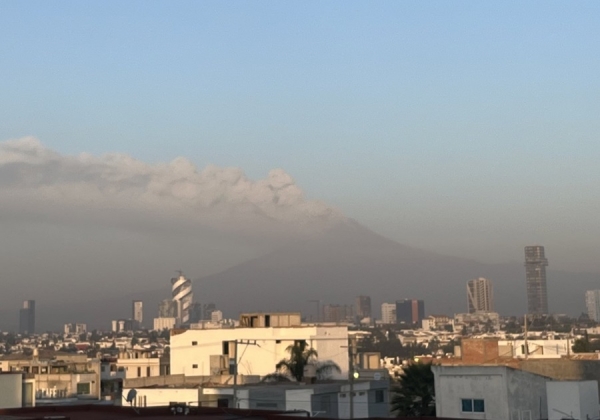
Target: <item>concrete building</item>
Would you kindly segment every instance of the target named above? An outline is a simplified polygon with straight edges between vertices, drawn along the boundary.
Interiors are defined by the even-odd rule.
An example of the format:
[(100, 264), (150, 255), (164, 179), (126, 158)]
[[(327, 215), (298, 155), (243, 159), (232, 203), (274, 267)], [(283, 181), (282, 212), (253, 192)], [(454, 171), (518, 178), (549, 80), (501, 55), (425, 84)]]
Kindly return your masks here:
[(292, 313), (290, 314), (242, 314), (239, 328), (172, 330), (170, 342), (171, 373), (189, 376), (208, 376), (232, 373), (237, 361), (239, 375), (255, 375), (264, 376), (274, 372), (276, 364), (281, 360), (290, 357), (287, 348), (299, 341), (305, 341), (318, 352), (320, 361), (332, 360), (341, 368), (343, 374), (334, 376), (343, 379), (348, 373), (348, 326), (301, 325), (300, 314)]
[(493, 312), (493, 295), (492, 282), (486, 278), (480, 277), (480, 278), (469, 280), (467, 283), (467, 291), (468, 313), (485, 312)]
[(175, 317), (170, 317), (168, 318), (154, 318), (153, 323), (153, 330), (157, 331), (161, 331), (165, 329), (169, 330), (175, 327), (177, 321)]
[(181, 271), (179, 271), (179, 276), (171, 279), (172, 291), (172, 299), (177, 305), (177, 317), (176, 315), (178, 326), (190, 324), (191, 308), (193, 301), (192, 284), (191, 280), (185, 277)]
[(600, 290), (591, 290), (586, 292), (585, 297), (587, 312), (589, 318), (596, 322), (600, 322)]
[(354, 308), (350, 305), (326, 304), (322, 306), (323, 318), (323, 322), (340, 323), (352, 323), (354, 320)]
[(483, 419), (492, 418), (496, 420), (531, 420), (548, 418), (546, 388), (547, 377), (542, 376), (505, 366), (438, 366), (433, 365), (432, 370), (435, 378), (436, 416), (448, 418)]
[(526, 283), (527, 289), (528, 314), (538, 315), (543, 314), (548, 314), (548, 303), (546, 277), (546, 266), (548, 266), (548, 261), (545, 256), (544, 246), (526, 246), (525, 251)]
[(394, 324), (397, 322), (396, 317), (396, 304), (394, 303), (383, 303), (381, 306), (381, 311), (382, 315), (381, 319), (383, 324)]
[(0, 409), (6, 409), (28, 407), (35, 407), (35, 380), (31, 378), (28, 379), (22, 372), (2, 372), (0, 375)]
[(143, 301), (138, 300), (134, 300), (133, 302), (132, 300), (132, 321), (133, 319), (135, 329), (138, 329), (142, 327), (143, 323)]
[(35, 388), (36, 400), (52, 400), (74, 398), (100, 399), (101, 368), (99, 359), (89, 359), (85, 354), (55, 353), (40, 356), (36, 348), (33, 356), (15, 355), (6, 356), (0, 359), (0, 366), (3, 372), (21, 372), (35, 379)]
[(67, 335), (79, 335), (87, 333), (87, 326), (86, 324), (74, 323), (64, 324), (64, 334)]
[(35, 334), (35, 300), (27, 300), (23, 302), (23, 306), (20, 310), (19, 315), (19, 333), (24, 334)]
[(415, 324), (415, 323), (420, 324), (422, 320), (425, 316), (424, 305), (424, 301), (415, 299), (403, 299), (396, 302), (396, 318), (398, 323)]
[(116, 362), (117, 370), (121, 370), (125, 372), (125, 379), (136, 378), (141, 378), (165, 375), (169, 374), (168, 359), (163, 357), (160, 357), (151, 351), (143, 350), (130, 350), (120, 352)]
[[(301, 416), (319, 417), (337, 419), (350, 419), (350, 384), (346, 381), (342, 382), (309, 384), (288, 383), (276, 384), (255, 384), (238, 386), (235, 390), (231, 385), (194, 387), (187, 386), (136, 388), (137, 394), (136, 403), (137, 407), (150, 407), (164, 405), (164, 401), (184, 401), (193, 406), (212, 407), (233, 407), (242, 409), (284, 411), (298, 411)], [(378, 381), (355, 381), (353, 388), (353, 418), (389, 418), (389, 381), (380, 380)], [(130, 390), (124, 389), (124, 395)]]
[(171, 299), (167, 299), (160, 301), (158, 313), (158, 318), (177, 318), (177, 302)]
[(372, 316), (371, 300), (370, 296), (365, 296), (361, 295), (361, 296), (356, 297), (356, 316), (359, 322), (360, 321), (366, 318), (372, 319)]
[(223, 319), (223, 312), (219, 310), (216, 310), (212, 312), (211, 317), (211, 322), (216, 323), (220, 323)]

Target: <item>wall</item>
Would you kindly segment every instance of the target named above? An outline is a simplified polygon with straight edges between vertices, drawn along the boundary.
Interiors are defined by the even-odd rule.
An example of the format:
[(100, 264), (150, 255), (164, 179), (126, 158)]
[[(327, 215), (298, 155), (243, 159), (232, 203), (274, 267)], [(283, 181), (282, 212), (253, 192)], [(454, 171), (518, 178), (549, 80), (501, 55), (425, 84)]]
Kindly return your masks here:
[(18, 408), (22, 407), (22, 391), (23, 375), (20, 373), (16, 374), (6, 373), (2, 373), (0, 376), (0, 409), (11, 408)]
[[(125, 369), (125, 379), (144, 377), (159, 376), (160, 374), (160, 358), (141, 358), (123, 359), (119, 358), (117, 361), (117, 367)], [(147, 369), (150, 368), (150, 375), (148, 375)], [(140, 371), (138, 375), (138, 367)]]
[[(506, 367), (452, 366), (431, 366), (435, 377), (436, 417), (480, 419), (489, 418), (492, 412), (494, 420), (510, 420), (508, 406)], [(462, 398), (483, 399), (485, 406), (485, 413), (462, 413)]]
[[(151, 389), (153, 388), (139, 389), (136, 388), (137, 394), (134, 404), (135, 406), (142, 407), (168, 406), (170, 402), (177, 402), (190, 404), (194, 406), (198, 406), (199, 396), (199, 390), (196, 388), (169, 388)], [(131, 388), (123, 389), (123, 398), (127, 396)], [(128, 405), (128, 403), (123, 399), (122, 404), (124, 405)]]
[(244, 328), (200, 330), (188, 330), (172, 335), (170, 342), (171, 373), (189, 376), (210, 376), (210, 355), (223, 355), (223, 342), (237, 340), (256, 340), (256, 345), (238, 344), (238, 375), (258, 375), (263, 376), (273, 372), (277, 363), (288, 356), (286, 348), (297, 340), (306, 340), (318, 351), (320, 360), (332, 360), (338, 364), (342, 370), (341, 378), (347, 375), (348, 362), (347, 345), (348, 335), (346, 326), (324, 327), (304, 327), (300, 326), (287, 328)]
[(548, 382), (548, 378), (515, 369), (507, 368), (507, 378), (508, 400), (511, 420), (527, 420), (544, 419), (548, 418), (547, 407), (546, 382)]
[(63, 374), (35, 374), (36, 384), (36, 397), (46, 399), (63, 398), (72, 397), (77, 395), (77, 384), (82, 383), (90, 383), (90, 393), (84, 396), (90, 398), (99, 399), (100, 385), (99, 374), (95, 373), (79, 374), (72, 374), (67, 373)]
[(547, 405), (548, 419), (553, 420), (560, 420), (566, 417), (577, 419), (586, 419), (597, 418), (599, 413), (598, 394), (598, 383), (595, 381), (553, 381), (547, 383), (547, 394), (548, 400)]

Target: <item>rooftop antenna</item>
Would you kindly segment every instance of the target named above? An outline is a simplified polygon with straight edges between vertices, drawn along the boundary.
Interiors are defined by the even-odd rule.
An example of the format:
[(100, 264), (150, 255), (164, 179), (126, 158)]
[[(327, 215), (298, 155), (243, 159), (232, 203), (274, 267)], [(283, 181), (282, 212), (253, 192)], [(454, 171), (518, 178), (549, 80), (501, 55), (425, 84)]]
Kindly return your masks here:
[(183, 272), (180, 270), (175, 270), (177, 274), (178, 272), (179, 276), (183, 276)]

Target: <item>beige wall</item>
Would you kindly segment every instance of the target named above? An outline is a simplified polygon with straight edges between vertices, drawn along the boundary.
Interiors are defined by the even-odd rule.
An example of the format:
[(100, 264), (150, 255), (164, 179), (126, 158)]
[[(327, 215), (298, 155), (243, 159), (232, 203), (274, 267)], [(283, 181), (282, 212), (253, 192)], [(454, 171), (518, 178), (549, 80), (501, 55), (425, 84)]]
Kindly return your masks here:
[(11, 408), (18, 408), (22, 407), (22, 387), (23, 377), (21, 373), (15, 374), (8, 374), (4, 373), (0, 375), (0, 409)]

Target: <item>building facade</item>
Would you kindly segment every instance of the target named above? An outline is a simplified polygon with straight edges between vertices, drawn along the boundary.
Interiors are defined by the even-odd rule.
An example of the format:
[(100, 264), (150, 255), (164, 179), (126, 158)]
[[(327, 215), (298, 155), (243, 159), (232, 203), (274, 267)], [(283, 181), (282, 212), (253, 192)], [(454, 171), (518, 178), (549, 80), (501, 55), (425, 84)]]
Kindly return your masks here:
[(585, 298), (588, 317), (592, 320), (598, 322), (600, 321), (600, 290), (592, 290), (586, 291)]
[(326, 304), (322, 307), (323, 314), (322, 318), (324, 322), (343, 323), (349, 323), (353, 322), (354, 314), (354, 308), (350, 305)]
[(546, 268), (549, 262), (545, 256), (545, 251), (543, 246), (526, 246), (525, 251), (526, 285), (527, 289), (528, 314), (539, 315), (544, 314), (548, 314), (548, 302), (546, 276)]
[(370, 296), (365, 296), (361, 295), (356, 298), (356, 315), (359, 321), (366, 318), (371, 318), (372, 316), (371, 300)]
[(158, 318), (177, 318), (177, 303), (172, 299), (165, 299), (160, 302), (158, 312)]
[(340, 379), (347, 377), (349, 360), (347, 348), (348, 344), (348, 326), (301, 325), (299, 314), (255, 314), (241, 316), (239, 328), (171, 330), (170, 349), (171, 375), (182, 374), (186, 376), (205, 376), (231, 374), (237, 362), (237, 371), (239, 375), (252, 375), (265, 376), (274, 372), (279, 361), (289, 358), (288, 347), (300, 341), (306, 341), (309, 346), (317, 351), (319, 360), (335, 362), (341, 369), (341, 374), (334, 374), (334, 378)]
[(177, 315), (178, 325), (186, 325), (190, 323), (191, 309), (193, 301), (192, 284), (191, 280), (185, 277), (182, 272), (179, 272), (179, 276), (171, 279), (172, 289), (172, 299), (177, 303)]
[(139, 300), (135, 300), (133, 301), (132, 302), (132, 318), (135, 324), (136, 324), (136, 328), (140, 328), (142, 326), (143, 320), (143, 302)]
[(20, 309), (19, 318), (19, 332), (22, 334), (35, 334), (35, 300), (25, 300), (22, 309)]
[(414, 324), (415, 323), (420, 324), (425, 317), (424, 304), (424, 300), (410, 299), (404, 299), (396, 302), (396, 318), (398, 323)]
[(482, 312), (493, 312), (493, 295), (492, 282), (486, 278), (480, 277), (480, 278), (469, 280), (467, 283), (467, 291), (468, 311), (469, 313)]
[(383, 303), (381, 306), (381, 311), (382, 315), (381, 319), (383, 324), (394, 324), (397, 322), (396, 317), (396, 304), (394, 303)]

